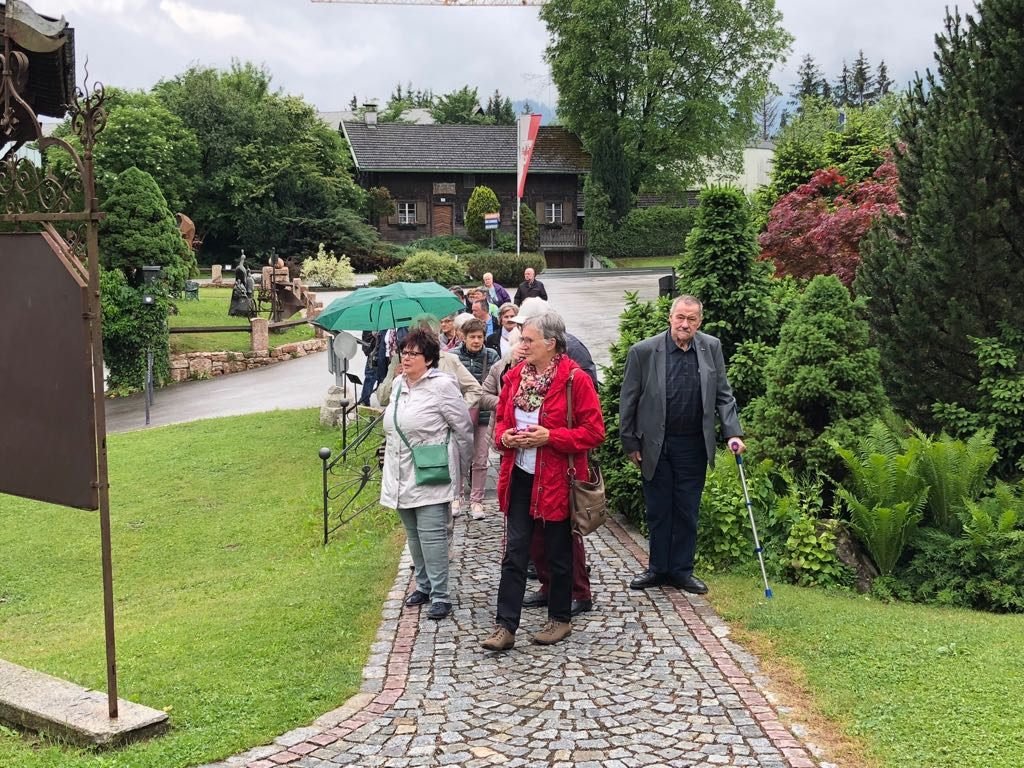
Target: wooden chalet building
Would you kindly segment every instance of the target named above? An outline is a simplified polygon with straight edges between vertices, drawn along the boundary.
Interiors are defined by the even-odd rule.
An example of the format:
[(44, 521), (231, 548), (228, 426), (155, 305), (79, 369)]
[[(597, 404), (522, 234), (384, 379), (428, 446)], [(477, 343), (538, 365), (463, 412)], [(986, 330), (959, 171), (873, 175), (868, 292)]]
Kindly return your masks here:
[[(472, 190), (479, 185), (490, 187), (500, 200), (501, 231), (515, 235), (517, 146), (515, 126), (474, 125), (423, 125), (375, 122), (375, 114), (370, 112), (363, 121), (344, 121), (340, 126), (352, 152), (359, 184), (365, 188), (387, 187), (396, 204), (396, 214), (377, 223), (383, 240), (401, 243), (432, 236), (465, 234), (465, 212)], [(590, 158), (575, 135), (561, 127), (542, 126), (539, 130), (529, 171), (523, 201), (537, 213), (541, 249), (550, 267), (577, 267), (586, 265), (586, 243), (582, 225), (582, 176), (590, 171)]]

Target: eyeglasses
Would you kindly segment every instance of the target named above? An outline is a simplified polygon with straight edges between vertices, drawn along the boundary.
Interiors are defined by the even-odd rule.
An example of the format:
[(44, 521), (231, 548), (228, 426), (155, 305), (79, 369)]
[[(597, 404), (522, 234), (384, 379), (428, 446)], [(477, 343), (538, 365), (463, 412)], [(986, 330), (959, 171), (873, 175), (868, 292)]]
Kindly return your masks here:
[(425, 354), (420, 351), (407, 350), (403, 350), (399, 355), (403, 358), (410, 358), (418, 356), (422, 356)]
[(531, 345), (538, 342), (544, 343), (545, 339), (539, 337), (535, 339), (525, 336), (520, 336), (520, 342), (525, 345)]
[(672, 318), (674, 321), (679, 322), (687, 321), (691, 324), (696, 324), (702, 320), (700, 316), (693, 315), (687, 316), (679, 316), (677, 315)]

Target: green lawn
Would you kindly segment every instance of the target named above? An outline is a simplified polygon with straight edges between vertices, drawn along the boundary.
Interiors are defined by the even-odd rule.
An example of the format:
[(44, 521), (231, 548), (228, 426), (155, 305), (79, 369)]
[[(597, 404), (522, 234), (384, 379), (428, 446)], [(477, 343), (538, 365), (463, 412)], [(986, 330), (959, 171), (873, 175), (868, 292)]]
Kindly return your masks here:
[(711, 601), (727, 621), (740, 628), (763, 658), (791, 667), (806, 684), (816, 708), (843, 732), (864, 745), (868, 759), (888, 768), (1019, 768), (1024, 762), (1024, 615), (1008, 616), (904, 604), (886, 604), (861, 596), (775, 585), (775, 599), (764, 601), (758, 581), (721, 575), (711, 579)]
[[(249, 320), (243, 317), (233, 317), (228, 315), (231, 291), (227, 289), (202, 286), (199, 291), (199, 301), (175, 300), (180, 313), (167, 318), (170, 328), (183, 327), (207, 327), (235, 326), (248, 330)], [(205, 351), (218, 351), (245, 352), (250, 351), (250, 334), (245, 330), (238, 333), (220, 333), (174, 334), (170, 335), (171, 353), (179, 353)], [(308, 325), (299, 325), (280, 332), (270, 332), (270, 347), (275, 348), (290, 343), (314, 338), (314, 329)]]
[(680, 259), (680, 255), (665, 255), (667, 256), (647, 257), (623, 258), (612, 259), (618, 269), (619, 268), (674, 267), (678, 265)]
[[(209, 762), (268, 741), (285, 731), (308, 724), (358, 691), (363, 667), (380, 621), (381, 604), (394, 579), (403, 538), (394, 515), (378, 507), (322, 548), (319, 446), (338, 447), (337, 431), (319, 428), (317, 412), (311, 409), (206, 421), (109, 437), (113, 546), (120, 696), (170, 713), (173, 731), (158, 739), (99, 755), (28, 739), (0, 727), (0, 767), (18, 768), (171, 768)], [(102, 690), (106, 689), (98, 514), (0, 497), (0, 658)]]

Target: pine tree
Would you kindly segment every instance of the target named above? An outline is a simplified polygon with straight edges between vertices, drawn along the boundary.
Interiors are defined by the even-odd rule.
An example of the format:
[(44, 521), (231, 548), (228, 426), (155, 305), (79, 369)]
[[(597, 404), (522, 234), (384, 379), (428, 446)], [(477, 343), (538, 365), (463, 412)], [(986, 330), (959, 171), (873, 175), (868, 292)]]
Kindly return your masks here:
[(608, 196), (610, 223), (614, 227), (627, 215), (632, 206), (632, 197), (630, 189), (630, 172), (621, 141), (616, 133), (607, 128), (598, 133), (592, 152), (592, 164), (591, 175)]
[(806, 98), (821, 95), (822, 74), (811, 54), (805, 54), (797, 71), (798, 81), (790, 95), (792, 100), (797, 106)]
[(729, 361), (739, 343), (769, 337), (776, 328), (774, 309), (769, 300), (770, 265), (758, 260), (759, 248), (751, 220), (749, 203), (741, 190), (730, 187), (712, 187), (702, 191), (694, 225), (687, 238), (684, 255), (678, 267), (680, 275), (678, 286), (680, 292), (697, 296), (704, 304), (704, 330), (721, 339), (724, 358)]
[[(1020, 305), (1024, 290), (1024, 147), (1021, 115), (1024, 110), (1024, 50), (1019, 33), (1024, 27), (1024, 5), (1018, 0), (981, 0), (976, 18), (947, 15), (944, 33), (937, 38), (937, 71), (915, 79), (900, 117), (900, 146), (896, 159), (900, 175), (901, 204), (905, 214), (869, 238), (855, 288), (869, 300), (871, 322), (880, 347), (884, 381), (897, 409), (928, 430), (939, 426), (931, 415), (936, 403), (956, 403), (968, 412), (978, 412), (981, 374), (971, 339), (996, 339), (1003, 331), (1024, 328)], [(1018, 416), (1016, 431), (1024, 431), (1024, 417)]]
[(354, 93), (350, 99), (349, 106), (350, 110), (354, 111), (358, 109), (358, 101), (357, 97)]
[(852, 76), (848, 66), (844, 58), (842, 69), (839, 77), (838, 77), (832, 90), (832, 97), (835, 104), (841, 107), (846, 106), (850, 104), (853, 91)]
[(850, 75), (851, 94), (851, 103), (857, 106), (862, 107), (874, 101), (874, 85), (869, 64), (862, 49), (860, 50)]
[(881, 60), (878, 66), (875, 77), (875, 92), (878, 99), (882, 98), (890, 93), (894, 82), (888, 75), (888, 70), (884, 60)]
[(828, 470), (835, 464), (834, 453), (828, 441), (834, 439), (844, 445), (852, 445), (852, 438), (866, 430), (874, 419), (884, 412), (886, 405), (879, 372), (878, 351), (870, 345), (868, 323), (857, 316), (857, 308), (848, 291), (835, 277), (821, 275), (811, 281), (796, 307), (782, 326), (779, 343), (767, 365), (767, 389), (765, 395), (754, 401), (748, 410), (752, 415), (750, 430), (756, 436), (758, 453), (795, 472)]

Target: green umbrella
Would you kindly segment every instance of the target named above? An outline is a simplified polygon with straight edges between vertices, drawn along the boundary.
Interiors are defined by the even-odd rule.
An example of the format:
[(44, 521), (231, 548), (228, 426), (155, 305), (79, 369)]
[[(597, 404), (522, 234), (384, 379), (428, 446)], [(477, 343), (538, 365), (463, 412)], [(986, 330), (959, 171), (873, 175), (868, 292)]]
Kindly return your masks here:
[(329, 331), (352, 330), (383, 330), (408, 326), (414, 316), (426, 314), (442, 317), (464, 309), (464, 304), (447, 289), (434, 282), (411, 283), (399, 282), (387, 286), (359, 289), (347, 296), (334, 299), (312, 323)]

